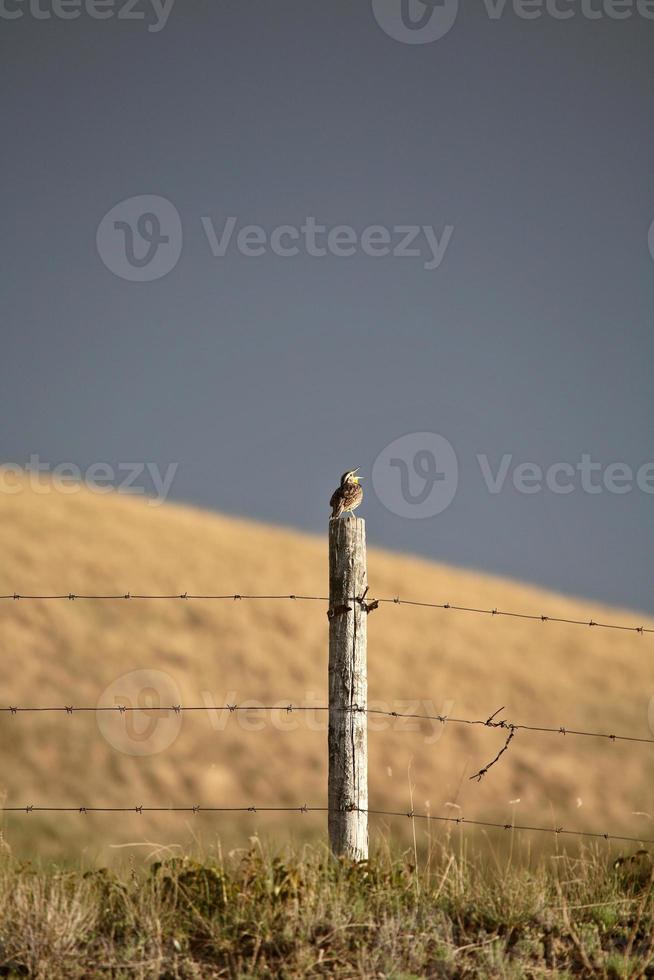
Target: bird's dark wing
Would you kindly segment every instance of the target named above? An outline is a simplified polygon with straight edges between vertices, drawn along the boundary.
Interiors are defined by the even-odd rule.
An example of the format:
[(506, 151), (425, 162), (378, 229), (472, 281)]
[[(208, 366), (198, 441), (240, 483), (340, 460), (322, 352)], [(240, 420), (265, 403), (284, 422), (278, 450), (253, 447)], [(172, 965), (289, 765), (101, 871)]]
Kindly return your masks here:
[(330, 506), (332, 509), (332, 518), (339, 518), (344, 508), (344, 503), (343, 494), (340, 488), (334, 491), (330, 500)]

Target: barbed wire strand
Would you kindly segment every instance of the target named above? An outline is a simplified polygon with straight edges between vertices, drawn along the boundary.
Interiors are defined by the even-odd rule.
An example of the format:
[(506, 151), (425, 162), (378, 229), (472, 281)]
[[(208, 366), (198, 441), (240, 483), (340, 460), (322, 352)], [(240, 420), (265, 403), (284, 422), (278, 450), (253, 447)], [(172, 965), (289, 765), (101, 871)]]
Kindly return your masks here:
[(281, 711), (291, 714), (295, 712), (328, 712), (332, 710), (360, 713), (397, 719), (433, 721), (443, 724), (456, 724), (506, 730), (510, 732), (525, 731), (538, 734), (558, 734), (602, 739), (613, 742), (621, 741), (645, 744), (654, 744), (654, 738), (648, 738), (574, 729), (563, 726), (553, 727), (513, 723), (505, 719), (495, 720), (502, 707), (485, 720), (386, 710), (355, 705), (334, 708), (324, 705), (314, 705), (302, 706), (280, 700), (280, 703), (268, 705), (246, 705), (232, 704), (188, 706), (180, 704), (145, 706), (119, 705), (79, 706), (71, 705), (43, 706), (0, 706), (0, 712), (15, 715), (26, 713), (60, 713), (70, 715), (77, 713), (116, 712), (120, 714), (131, 712), (161, 712), (179, 714), (189, 712), (212, 712), (221, 711), (230, 713), (264, 711)]
[(399, 817), (441, 822), (465, 826), (472, 826), (513, 831), (543, 833), (643, 844), (654, 844), (654, 839), (640, 838), (615, 834), (567, 829), (561, 826), (550, 827), (469, 819), (464, 817), (445, 817), (424, 812), (359, 808), (354, 805), (340, 809), (305, 804), (293, 806), (250, 805), (246, 806), (205, 806), (200, 804), (160, 806), (137, 805), (131, 806), (44, 806), (30, 804), (21, 806), (1, 806), (0, 812), (28, 814), (37, 813), (132, 813), (140, 815), (147, 813), (190, 813), (196, 815), (203, 813), (262, 813), (279, 812), (304, 814), (313, 813), (359, 812), (370, 816)]
[(503, 746), (492, 760), (471, 776), (468, 778), (471, 780), (475, 780), (480, 783), (482, 779), (492, 767), (498, 763), (502, 756), (509, 749), (509, 745), (517, 733), (513, 728), (509, 733)]
[[(529, 614), (492, 608), (469, 607), (448, 603), (434, 603), (403, 598), (397, 596), (378, 598), (367, 602), (361, 597), (352, 597), (349, 601), (361, 604), (366, 612), (371, 612), (383, 604), (388, 604), (464, 612), (495, 617), (506, 617), (545, 623), (547, 622), (633, 632), (640, 634), (654, 634), (654, 628), (602, 622), (591, 619), (587, 620), (575, 619), (542, 614)], [(129, 592), (103, 595), (74, 593), (56, 594), (32, 594), (14, 593), (0, 596), (0, 600), (95, 600), (99, 601), (122, 600), (209, 600), (215, 601), (264, 600), (280, 600), (329, 602), (329, 597), (297, 594), (197, 594), (187, 593), (165, 594), (142, 594)]]
[[(560, 726), (556, 728), (513, 723), (506, 720), (495, 720), (502, 707), (485, 720), (452, 718), (447, 716), (391, 711), (354, 705), (330, 710), (352, 711), (397, 718), (437, 721), (444, 725), (448, 722), (508, 730), (508, 735), (503, 745), (492, 761), (469, 778), (480, 781), (507, 751), (518, 730), (544, 734), (559, 734), (653, 744), (654, 739), (578, 730)], [(124, 714), (129, 711), (189, 712), (226, 710), (230, 713), (260, 711), (330, 711), (329, 705), (297, 706), (291, 703), (271, 705), (182, 706), (176, 705), (151, 707), (124, 705), (87, 707), (70, 705), (56, 706), (16, 706), (0, 707), (0, 711), (14, 715), (27, 712), (58, 712), (70, 715), (77, 712), (114, 711)], [(432, 608), (522, 619), (644, 633), (654, 633), (654, 629), (550, 616), (454, 605), (450, 603), (433, 603), (396, 597), (367, 600), (365, 594), (345, 601), (359, 604), (367, 614), (384, 604), (405, 605), (421, 608)], [(124, 593), (105, 595), (69, 593), (43, 595), (23, 594), (0, 595), (0, 600), (184, 600), (281, 600), (330, 602), (326, 596), (243, 594), (154, 594)], [(46, 807), (30, 805), (23, 807), (3, 807), (4, 811), (25, 813), (40, 812), (134, 812), (140, 814), (146, 812), (301, 812), (330, 812), (328, 807), (249, 806), (245, 807), (205, 807), (197, 804), (190, 806), (149, 807), (140, 805), (132, 807)], [(647, 840), (610, 834), (526, 825), (507, 824), (403, 811), (364, 810), (353, 805), (346, 809), (379, 816), (434, 820), (453, 824), (519, 831), (562, 834), (589, 838), (654, 844), (654, 840)], [(345, 604), (337, 610), (328, 609), (328, 617), (352, 610)]]

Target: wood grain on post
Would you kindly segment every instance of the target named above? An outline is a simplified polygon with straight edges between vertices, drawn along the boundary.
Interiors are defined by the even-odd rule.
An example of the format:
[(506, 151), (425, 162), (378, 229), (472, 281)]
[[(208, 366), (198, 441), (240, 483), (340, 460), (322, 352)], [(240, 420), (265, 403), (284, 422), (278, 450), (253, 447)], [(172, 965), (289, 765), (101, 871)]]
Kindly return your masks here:
[(329, 587), (330, 609), (329, 644), (329, 727), (328, 738), (329, 772), (328, 778), (329, 834), (331, 848), (334, 854), (346, 856), (354, 860), (366, 860), (368, 854), (367, 714), (361, 710), (367, 708), (367, 615), (361, 603), (352, 600), (364, 597), (367, 587), (365, 520), (353, 517), (331, 520), (329, 527)]

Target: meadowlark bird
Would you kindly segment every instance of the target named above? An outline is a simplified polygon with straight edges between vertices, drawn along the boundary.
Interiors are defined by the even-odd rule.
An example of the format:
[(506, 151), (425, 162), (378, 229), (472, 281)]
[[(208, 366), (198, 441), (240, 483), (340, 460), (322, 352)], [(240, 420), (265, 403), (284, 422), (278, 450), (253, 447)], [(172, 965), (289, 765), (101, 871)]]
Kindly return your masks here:
[(363, 490), (360, 484), (361, 477), (357, 476), (358, 468), (348, 471), (342, 475), (339, 487), (333, 493), (330, 500), (330, 505), (332, 509), (331, 519), (338, 519), (343, 512), (349, 512), (352, 517), (354, 509), (359, 506), (363, 498)]

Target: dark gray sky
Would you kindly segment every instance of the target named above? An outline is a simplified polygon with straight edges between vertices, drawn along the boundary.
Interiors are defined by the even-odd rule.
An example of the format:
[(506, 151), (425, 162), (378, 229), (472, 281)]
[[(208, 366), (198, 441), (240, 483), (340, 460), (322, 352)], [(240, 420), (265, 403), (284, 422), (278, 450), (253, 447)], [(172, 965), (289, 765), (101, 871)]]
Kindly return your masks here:
[[(94, 462), (178, 464), (169, 498), (312, 530), (325, 530), (329, 495), (342, 470), (358, 464), (367, 480), (366, 514), (370, 542), (654, 611), (651, 547), (653, 495), (636, 486), (636, 470), (653, 459), (654, 263), (647, 241), (654, 214), (653, 72), (654, 24), (634, 8), (629, 19), (615, 20), (608, 0), (592, 0), (598, 18), (585, 17), (580, 0), (558, 0), (574, 17), (524, 20), (510, 4), (494, 19), (480, 0), (462, 3), (450, 32), (430, 43), (415, 43), (419, 31), (401, 26), (401, 0), (358, 1), (177, 0), (162, 30), (150, 2), (138, 0), (145, 19), (125, 19), (125, 0), (102, 9), (115, 15), (100, 21), (82, 7), (78, 19), (62, 20), (53, 1), (4, 0), (0, 17), (4, 204), (0, 451), (3, 459), (25, 465), (32, 453), (49, 465), (70, 461), (84, 470)], [(446, 248), (436, 269), (422, 233), (414, 243), (421, 256), (367, 255), (359, 238), (351, 256), (308, 254), (306, 240), (294, 256), (244, 254), (234, 239), (244, 225), (302, 227), (310, 216), (329, 228), (382, 226), (394, 247), (400, 226), (428, 226)], [(447, 509), (413, 520), (426, 475), (447, 465), (414, 435), (381, 459), (373, 485), (372, 464), (389, 443), (406, 434), (427, 432), (447, 438), (458, 459), (458, 487)], [(584, 453), (603, 467), (591, 477), (600, 493), (586, 492), (581, 473), (558, 473), (573, 492), (519, 492), (512, 481), (516, 464), (580, 464)], [(173, 252), (170, 272), (148, 282), (147, 240), (134, 234), (133, 282), (110, 270), (125, 265), (130, 231), (143, 213), (154, 213), (168, 239), (155, 262)], [(631, 493), (612, 493), (601, 483), (611, 463), (624, 463), (635, 471)], [(166, 198), (181, 216), (181, 231), (150, 201), (122, 206), (97, 229), (113, 206), (141, 194)], [(230, 215), (238, 222), (225, 256), (213, 256), (205, 228), (209, 218), (218, 239)], [(494, 474), (506, 453), (512, 457), (500, 492), (489, 492), (479, 454)], [(421, 0), (411, 0), (409, 14), (435, 24)], [(432, 490), (453, 487), (451, 470)], [(145, 237), (158, 231), (146, 216)]]

